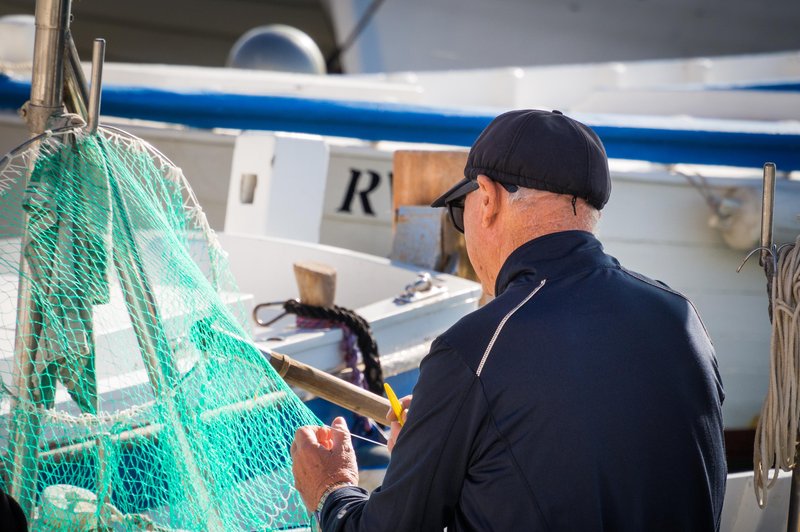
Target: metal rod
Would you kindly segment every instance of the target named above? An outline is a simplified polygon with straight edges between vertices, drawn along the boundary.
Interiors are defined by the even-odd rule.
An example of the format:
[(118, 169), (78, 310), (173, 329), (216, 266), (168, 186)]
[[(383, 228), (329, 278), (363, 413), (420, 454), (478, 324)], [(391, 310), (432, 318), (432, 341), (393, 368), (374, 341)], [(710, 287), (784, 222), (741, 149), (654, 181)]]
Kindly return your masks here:
[(71, 6), (71, 0), (36, 0), (35, 23), (36, 27), (31, 85), (31, 95), (26, 117), (32, 136), (41, 133), (47, 129), (50, 118), (61, 110), (63, 98), (63, 60)]
[(102, 73), (103, 69), (105, 50), (105, 39), (94, 39), (93, 49), (91, 83), (89, 98), (88, 115), (87, 125), (89, 133), (92, 134), (96, 132), (98, 127), (101, 101)]
[[(776, 164), (769, 162), (764, 164), (763, 171), (762, 217), (761, 232), (761, 242), (760, 265), (765, 268), (771, 264), (771, 250), (773, 243), (773, 229), (775, 180)], [(769, 276), (775, 272), (767, 272)]]
[[(33, 385), (31, 381), (37, 356), (39, 329), (38, 310), (31, 294), (31, 269), (25, 257), (25, 250), (30, 240), (28, 226), (29, 220), (26, 212), (24, 220), (25, 229), (21, 240), (16, 327), (15, 334), (15, 357), (13, 385), (15, 399), (12, 405), (11, 450), (12, 458), (8, 466), (9, 492), (17, 500), (26, 516), (31, 517), (37, 494), (37, 453), (40, 428), (37, 403), (32, 395)], [(39, 135), (47, 129), (52, 117), (61, 112), (62, 105), (63, 65), (63, 54), (71, 7), (70, 0), (37, 0), (35, 15), (36, 31), (35, 35), (30, 100), (24, 112), (32, 137)]]
[(86, 121), (88, 115), (86, 105), (89, 100), (88, 87), (77, 49), (70, 31), (66, 33), (66, 61), (64, 66), (65, 78), (64, 86), (65, 90), (64, 98), (67, 107), (70, 111), (79, 115)]

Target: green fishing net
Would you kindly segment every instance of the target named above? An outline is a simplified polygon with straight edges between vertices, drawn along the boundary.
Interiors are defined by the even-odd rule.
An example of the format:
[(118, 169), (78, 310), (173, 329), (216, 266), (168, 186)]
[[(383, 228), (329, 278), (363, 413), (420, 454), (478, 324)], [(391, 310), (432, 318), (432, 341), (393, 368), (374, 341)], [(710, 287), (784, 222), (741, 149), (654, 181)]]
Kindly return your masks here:
[(245, 298), (238, 292), (221, 249), (180, 170), (145, 142), (118, 131), (104, 128), (92, 136), (77, 130), (49, 136), (0, 163), (0, 375), (3, 384), (0, 405), (1, 487), (21, 503), (36, 530), (280, 530), (306, 526), (310, 519), (293, 485), (289, 447), (297, 426), (320, 423), (271, 368), (264, 355), (247, 342)]

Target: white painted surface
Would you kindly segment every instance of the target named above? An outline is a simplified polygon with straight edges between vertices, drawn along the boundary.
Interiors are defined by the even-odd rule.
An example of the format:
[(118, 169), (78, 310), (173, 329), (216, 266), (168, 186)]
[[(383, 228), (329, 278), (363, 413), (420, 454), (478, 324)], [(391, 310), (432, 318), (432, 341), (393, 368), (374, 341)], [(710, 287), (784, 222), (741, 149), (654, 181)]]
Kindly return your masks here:
[(700, 118), (715, 118), (757, 120), (800, 120), (800, 93), (792, 92), (774, 92), (765, 97), (764, 91), (722, 90), (711, 93), (702, 90), (682, 89), (651, 89), (647, 90), (599, 90), (571, 107), (572, 112), (608, 113), (638, 115), (645, 114), (662, 116), (677, 115), (688, 115)]
[[(576, 0), (569, 2), (546, 0), (405, 0), (401, 2), (384, 2), (351, 48), (343, 56), (346, 72), (388, 72), (406, 70), (439, 70), (494, 67), (504, 65), (534, 65), (616, 60), (732, 54), (796, 49), (799, 43), (795, 29), (800, 19), (800, 4), (792, 0), (777, 0), (767, 3), (732, 0), (723, 4), (713, 0), (673, 0), (666, 2), (631, 0)], [(372, 2), (365, 0), (326, 0), (339, 42), (346, 38)]]
[[(211, 67), (198, 67), (179, 65), (148, 65), (117, 63), (109, 63), (103, 68), (104, 85), (143, 86), (168, 90), (193, 91), (209, 91), (239, 94), (269, 94), (341, 100), (358, 100), (384, 102), (419, 102), (421, 92), (418, 87), (404, 83), (377, 83), (373, 80), (353, 78), (342, 76), (325, 76)], [(90, 63), (83, 63), (87, 79), (90, 73)]]
[(791, 480), (791, 473), (781, 472), (775, 486), (770, 490), (767, 505), (762, 511), (758, 506), (754, 492), (752, 471), (728, 475), (720, 529), (721, 532), (781, 532), (786, 530), (789, 504), (789, 495)]
[(393, 151), (370, 147), (365, 143), (359, 146), (332, 146), (321, 230), (321, 242), (335, 246), (362, 251), (385, 257), (390, 254), (392, 238), (392, 216), (391, 184)]
[[(326, 179), (329, 156), (328, 145), (319, 137), (259, 132), (247, 132), (237, 137), (229, 183), (225, 231), (296, 239), (308, 242), (319, 242), (323, 201), (326, 189)], [(255, 176), (252, 203), (245, 203), (241, 195), (244, 181)]]
[[(303, 136), (248, 134), (241, 137), (242, 157), (260, 174), (256, 194), (259, 208), (238, 205), (239, 177), (245, 168), (232, 165), (235, 132), (194, 130), (134, 122), (127, 127), (151, 141), (182, 167), (214, 226), (220, 228), (226, 211), (236, 232), (293, 236), (387, 256), (391, 248), (391, 214), (390, 178), (392, 154), (397, 145)], [(711, 213), (697, 190), (682, 177), (669, 174), (663, 166), (646, 163), (611, 161), (615, 189), (599, 230), (608, 250), (630, 268), (671, 285), (694, 299), (714, 339), (728, 396), (724, 408), (727, 427), (749, 427), (758, 412), (766, 385), (768, 336), (763, 276), (753, 262), (740, 274), (734, 274), (745, 253), (728, 249), (717, 231), (707, 226)], [(444, 105), (465, 104), (514, 107), (537, 103), (579, 105), (596, 94), (616, 88), (631, 91), (659, 91), (666, 85), (706, 83), (739, 83), (800, 77), (800, 52), (716, 59), (673, 60), (474, 71), (385, 75), (397, 84), (422, 87), (425, 102)], [(290, 269), (280, 274), (264, 270), (273, 252), (259, 255), (243, 251), (240, 272), (256, 302), (296, 296)], [(355, 286), (343, 279), (342, 305), (360, 308), (376, 298), (375, 287), (382, 283), (396, 291), (414, 278), (380, 277), (345, 259), (339, 272), (354, 272)], [(798, 182), (779, 181), (776, 234), (780, 240), (798, 233)], [(705, 173), (709, 185), (720, 194), (732, 186), (761, 187), (758, 169), (741, 178), (742, 170), (687, 168)], [(0, 147), (11, 147), (27, 136), (19, 120), (6, 114), (0, 121)], [(155, 69), (173, 77), (164, 83), (178, 83), (182, 70)], [(717, 121), (731, 131), (748, 126), (747, 122)], [(342, 208), (356, 173), (358, 178), (347, 210)], [(295, 259), (314, 256), (300, 247), (291, 249)], [(282, 279), (274, 290), (266, 290), (266, 277)], [(663, 108), (676, 113), (686, 106), (666, 102)], [(795, 121), (770, 122), (773, 127), (794, 127)], [(724, 106), (735, 115), (738, 104), (730, 101)], [(778, 107), (767, 103), (758, 107), (774, 113)], [(212, 88), (220, 76), (216, 71), (209, 76)], [(201, 69), (191, 74), (198, 77), (186, 85), (199, 84)], [(687, 117), (682, 123), (691, 129), (694, 118)], [(654, 118), (636, 117), (643, 126)], [(381, 79), (373, 76), (368, 83), (378, 86)], [(377, 185), (370, 191), (374, 173)]]
[[(474, 70), (414, 71), (358, 76), (362, 78), (417, 85), (422, 92), (424, 103), (448, 106), (490, 106), (504, 109), (525, 108), (560, 109), (565, 111), (600, 112), (607, 104), (604, 100), (612, 95), (661, 90), (696, 89), (705, 84), (728, 86), (769, 82), (796, 81), (800, 76), (800, 51), (725, 57), (653, 60), (536, 66), (521, 62), (518, 66)], [(704, 116), (762, 120), (772, 120), (774, 113), (773, 94), (761, 93), (750, 97), (746, 109), (728, 99), (717, 103), (705, 93), (706, 103), (721, 114), (699, 114)], [(676, 114), (692, 115), (690, 110), (696, 107), (694, 100), (655, 98), (645, 102), (632, 102), (641, 114), (662, 114), (660, 106), (665, 105)], [(633, 114), (630, 109), (622, 109), (624, 114)], [(596, 97), (598, 108), (592, 107)]]
[(33, 15), (8, 15), (0, 17), (0, 35), (2, 35), (2, 39), (0, 39), (0, 63), (21, 64), (32, 64), (35, 32), (35, 21)]

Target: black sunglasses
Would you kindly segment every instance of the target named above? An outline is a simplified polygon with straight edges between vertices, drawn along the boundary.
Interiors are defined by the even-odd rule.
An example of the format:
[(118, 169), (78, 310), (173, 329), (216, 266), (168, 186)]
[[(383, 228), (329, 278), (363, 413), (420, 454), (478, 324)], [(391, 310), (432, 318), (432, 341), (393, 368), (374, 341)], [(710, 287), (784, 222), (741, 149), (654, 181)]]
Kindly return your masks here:
[[(469, 187), (466, 188), (460, 196), (451, 200), (446, 203), (452, 223), (458, 232), (464, 233), (464, 211), (466, 196), (470, 193), (479, 188), (477, 181), (472, 181)], [(500, 183), (510, 194), (517, 191), (519, 187), (517, 185)]]

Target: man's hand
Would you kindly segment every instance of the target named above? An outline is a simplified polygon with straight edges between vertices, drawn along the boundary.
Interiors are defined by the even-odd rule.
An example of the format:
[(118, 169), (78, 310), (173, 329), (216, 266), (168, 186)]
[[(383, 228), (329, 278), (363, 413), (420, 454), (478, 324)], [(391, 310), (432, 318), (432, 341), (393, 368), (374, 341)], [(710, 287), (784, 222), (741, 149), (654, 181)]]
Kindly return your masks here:
[(297, 429), (291, 448), (291, 454), (293, 461), (292, 469), (296, 487), (309, 511), (315, 511), (323, 494), (328, 487), (342, 483), (350, 483), (357, 485), (359, 480), (356, 459), (347, 425), (342, 417), (336, 417), (330, 427), (304, 426)]
[[(390, 408), (386, 418), (390, 423), (391, 427), (391, 434), (387, 443), (387, 447), (390, 453), (391, 453), (395, 445), (401, 429), (402, 428), (392, 408)], [(399, 400), (403, 408), (401, 415), (404, 424), (407, 417), (408, 410), (413, 396), (409, 395)]]

